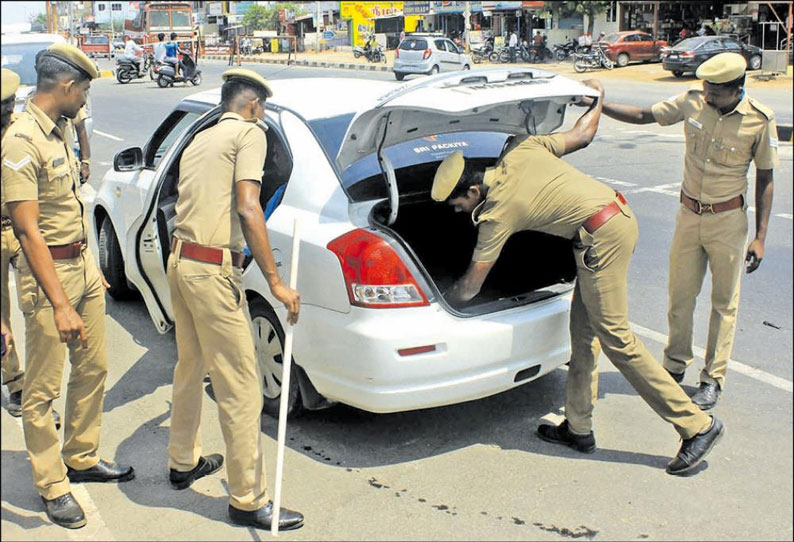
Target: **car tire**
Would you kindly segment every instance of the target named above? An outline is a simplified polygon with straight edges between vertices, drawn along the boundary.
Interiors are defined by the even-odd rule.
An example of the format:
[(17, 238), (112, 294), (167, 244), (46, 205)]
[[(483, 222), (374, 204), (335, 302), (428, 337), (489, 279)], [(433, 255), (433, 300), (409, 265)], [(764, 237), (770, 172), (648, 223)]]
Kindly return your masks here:
[(395, 77), (397, 81), (403, 81), (405, 77), (406, 73), (394, 72)]
[(127, 69), (121, 68), (116, 70), (116, 78), (119, 83), (124, 84), (129, 83), (132, 79), (132, 77)]
[[(256, 299), (250, 303), (249, 310), (251, 319), (256, 358), (262, 378), (263, 404), (263, 412), (277, 419), (279, 415), (281, 396), (281, 379), (276, 377), (276, 371), (283, 371), (282, 360), (285, 336), (282, 326), (272, 308), (263, 299)], [(298, 375), (298, 370), (293, 358), (290, 374), (290, 389), (287, 407), (287, 418), (292, 418), (298, 415), (302, 410), (302, 402), (300, 398)]]
[(121, 301), (128, 300), (135, 297), (135, 292), (128, 284), (124, 270), (124, 262), (119, 243), (111, 221), (109, 217), (105, 217), (102, 222), (100, 228), (98, 246), (98, 252), (99, 266), (102, 272), (110, 286), (107, 291), (114, 300)]
[(673, 70), (672, 73), (674, 77), (679, 78), (683, 77), (684, 73), (683, 71), (679, 70)]
[(440, 71), (440, 69), (438, 65), (434, 65), (431, 69), (429, 73), (429, 75), (437, 75)]
[(629, 55), (626, 53), (621, 53), (617, 56), (616, 63), (618, 67), (625, 67), (629, 62)]
[(470, 70), (470, 66), (467, 64), (465, 64), (462, 69), (465, 71)]
[(748, 69), (753, 70), (757, 70), (761, 68), (762, 64), (762, 57), (759, 55), (753, 55), (748, 63)]

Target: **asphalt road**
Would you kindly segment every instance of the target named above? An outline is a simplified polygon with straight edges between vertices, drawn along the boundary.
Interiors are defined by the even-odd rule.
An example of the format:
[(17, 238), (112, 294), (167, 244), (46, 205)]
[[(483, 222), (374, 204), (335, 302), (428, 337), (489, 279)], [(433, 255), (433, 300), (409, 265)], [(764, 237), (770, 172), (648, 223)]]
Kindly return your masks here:
[[(744, 279), (736, 343), (725, 395), (715, 410), (727, 426), (727, 435), (695, 476), (680, 478), (664, 474), (664, 467), (680, 446), (675, 432), (655, 415), (604, 357), (594, 425), (600, 451), (589, 457), (539, 441), (533, 432), (541, 419), (559, 421), (564, 402), (565, 368), (507, 393), (462, 405), (378, 416), (345, 407), (311, 413), (289, 424), (283, 503), (307, 514), (306, 527), (280, 537), (297, 540), (466, 540), (470, 539), (707, 540), (792, 540), (792, 525), (792, 146), (784, 143), (776, 175), (775, 201), (762, 268)], [(72, 486), (88, 514), (89, 526), (73, 533), (49, 524), (34, 491), (19, 422), (2, 411), (2, 528), (4, 540), (258, 540), (270, 534), (232, 527), (226, 521), (225, 471), (199, 481), (189, 491), (175, 492), (167, 486), (167, 441), (172, 373), (177, 354), (172, 334), (158, 335), (141, 301), (121, 303), (108, 299), (108, 349), (110, 361), (100, 450), (104, 457), (135, 465), (138, 477), (127, 484)], [(683, 157), (682, 127), (628, 126), (604, 118), (595, 143), (569, 158), (574, 165), (625, 193), (640, 222), (640, 239), (629, 275), (630, 317), (639, 335), (657, 357), (662, 355), (666, 325), (667, 256), (672, 233)], [(204, 82), (200, 88), (160, 89), (147, 79), (123, 86), (108, 78), (93, 83), (94, 124), (92, 185), (97, 186), (118, 150), (143, 143), (178, 100), (194, 92), (219, 86), (225, 62), (203, 62)], [(604, 82), (610, 100), (646, 105), (681, 91), (686, 83), (642, 84), (610, 80)], [(344, 76), (393, 80), (390, 74), (261, 65), (252, 68), (269, 78)], [(202, 428), (205, 452), (224, 451), (211, 389), (206, 390)], [(791, 117), (791, 88), (784, 91), (755, 90), (753, 95), (774, 108), (779, 118)], [(703, 348), (707, 331), (710, 284), (706, 281), (696, 313), (695, 346)], [(270, 479), (275, 469), (275, 420), (262, 418)], [(702, 360), (698, 358), (683, 384), (693, 392)], [(21, 316), (14, 305), (14, 330), (22, 337)], [(582, 110), (570, 109), (567, 124)]]

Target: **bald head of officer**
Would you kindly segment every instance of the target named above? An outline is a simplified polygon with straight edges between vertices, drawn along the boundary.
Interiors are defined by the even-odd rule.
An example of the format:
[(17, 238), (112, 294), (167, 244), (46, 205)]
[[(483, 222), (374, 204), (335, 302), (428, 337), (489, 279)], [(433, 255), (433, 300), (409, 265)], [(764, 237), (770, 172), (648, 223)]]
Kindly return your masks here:
[(704, 99), (710, 105), (718, 109), (723, 115), (733, 110), (743, 97), (747, 64), (743, 56), (737, 53), (721, 53), (711, 58), (699, 66), (696, 71), (696, 76), (703, 81)]
[(56, 43), (47, 48), (44, 52), (38, 55), (36, 66), (37, 76), (37, 89), (32, 101), (55, 122), (62, 116), (72, 119), (76, 117), (81, 108), (85, 105), (91, 81), (99, 76), (96, 66), (82, 51), (72, 45), (60, 43)]
[(20, 80), (19, 75), (10, 69), (2, 68), (1, 92), (2, 98), (1, 102), (0, 119), (0, 124), (4, 133), (5, 129), (10, 122), (10, 119), (14, 109), (16, 92), (19, 86)]

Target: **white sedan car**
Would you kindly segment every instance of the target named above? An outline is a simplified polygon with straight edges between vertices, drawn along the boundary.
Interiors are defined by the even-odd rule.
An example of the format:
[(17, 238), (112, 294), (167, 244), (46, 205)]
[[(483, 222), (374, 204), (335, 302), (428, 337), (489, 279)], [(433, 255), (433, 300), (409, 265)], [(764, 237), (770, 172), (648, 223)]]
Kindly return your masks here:
[[(562, 124), (567, 105), (597, 92), (573, 80), (539, 69), (497, 68), (444, 74), (403, 84), (342, 78), (273, 80), (274, 97), (267, 101), (268, 153), (263, 169), (261, 200), (277, 265), (285, 282), (288, 278), (294, 220), (302, 222), (298, 287), (302, 302), (301, 319), (296, 328), (290, 413), (340, 402), (373, 412), (394, 412), (452, 404), (492, 395), (534, 380), (567, 362), (570, 353), (568, 321), (575, 266), (570, 240), (526, 231), (512, 237), (480, 293), (466, 307), (455, 309), (441, 295), (466, 269), (477, 237), (471, 218), (429, 198), (433, 177), (440, 160), (455, 150), (462, 150), (468, 159), (492, 165), (510, 134), (551, 133)], [(194, 135), (218, 122), (220, 91), (216, 89), (189, 96), (162, 122), (143, 149), (131, 148), (118, 152), (96, 195), (92, 217), (98, 241), (100, 265), (111, 284), (111, 296), (122, 299), (139, 290), (157, 328), (165, 333), (174, 321), (165, 268), (174, 221), (179, 159)], [(262, 274), (250, 257), (245, 260), (244, 284), (251, 312), (267, 412), (277, 413), (281, 390), (282, 348), (286, 311), (271, 295)], [(322, 87), (323, 100), (316, 99), (316, 88)]]

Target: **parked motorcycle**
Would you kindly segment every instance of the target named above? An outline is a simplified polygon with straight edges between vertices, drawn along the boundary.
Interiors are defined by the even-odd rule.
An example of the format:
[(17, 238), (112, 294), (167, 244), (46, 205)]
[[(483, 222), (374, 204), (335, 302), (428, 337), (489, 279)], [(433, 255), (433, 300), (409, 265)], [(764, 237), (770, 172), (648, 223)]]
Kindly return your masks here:
[(505, 63), (510, 62), (511, 58), (510, 52), (510, 48), (506, 46), (502, 46), (502, 47), (491, 52), (488, 58), (490, 62), (495, 63)]
[(572, 39), (567, 42), (563, 44), (557, 44), (553, 46), (553, 52), (554, 56), (557, 60), (562, 61), (568, 59), (575, 52), (578, 45), (576, 41)]
[(483, 44), (478, 47), (471, 47), (471, 56), (474, 63), (478, 64), (482, 62), (483, 60), (488, 58), (493, 51), (493, 38), (488, 38)]
[(581, 73), (585, 72), (588, 69), (597, 69), (602, 67), (607, 69), (611, 69), (614, 67), (613, 62), (609, 60), (601, 47), (593, 46), (590, 53), (584, 54), (574, 53), (574, 68), (576, 72)]
[(116, 70), (116, 78), (119, 83), (126, 84), (133, 80), (133, 79), (145, 77), (149, 71), (153, 61), (153, 55), (147, 53), (141, 60), (140, 67), (130, 60), (125, 58), (120, 58), (116, 60), (117, 67)]
[(179, 76), (175, 76), (175, 67), (173, 64), (165, 63), (160, 66), (157, 78), (157, 83), (160, 88), (165, 88), (171, 86), (176, 82), (185, 82), (190, 81), (192, 85), (197, 86), (201, 84), (202, 80), (201, 70), (197, 68), (195, 62), (189, 54), (183, 52), (182, 57), (183, 68)]

